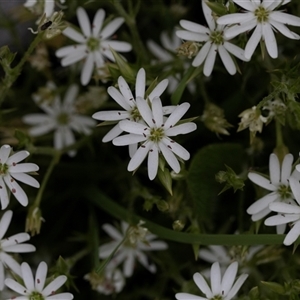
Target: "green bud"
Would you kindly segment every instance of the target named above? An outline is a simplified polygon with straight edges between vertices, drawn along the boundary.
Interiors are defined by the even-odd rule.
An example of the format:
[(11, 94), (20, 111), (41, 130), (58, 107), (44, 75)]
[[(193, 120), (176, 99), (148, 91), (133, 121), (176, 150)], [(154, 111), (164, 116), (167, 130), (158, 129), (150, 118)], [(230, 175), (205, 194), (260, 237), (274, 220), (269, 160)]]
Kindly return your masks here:
[(179, 231), (183, 230), (183, 229), (185, 225), (185, 223), (181, 220), (177, 220), (173, 222), (172, 226), (175, 231)]
[(145, 201), (143, 205), (143, 209), (147, 211), (151, 211), (153, 207), (153, 201), (152, 201), (148, 199), (146, 200)]
[(228, 189), (233, 188), (235, 193), (238, 189), (243, 190), (244, 184), (244, 180), (237, 175), (236, 174), (231, 168), (226, 165), (225, 166), (227, 170), (228, 171), (222, 171), (218, 172), (215, 176), (216, 181), (220, 183), (222, 183), (226, 182), (225, 186), (221, 191), (219, 194), (220, 194), (227, 190)]
[(38, 207), (34, 205), (29, 208), (26, 220), (25, 230), (26, 232), (30, 232), (33, 237), (35, 234), (39, 234), (40, 232), (42, 222), (45, 222), (44, 218), (42, 217), (42, 213), (39, 207)]
[(163, 212), (165, 212), (169, 210), (169, 205), (166, 201), (162, 200), (158, 200), (160, 201), (157, 201), (156, 205), (158, 209), (159, 210)]
[(158, 178), (162, 184), (171, 195), (173, 194), (172, 189), (172, 180), (169, 169), (166, 168), (165, 167), (163, 171), (160, 167), (158, 170)]
[(206, 4), (212, 11), (214, 13), (218, 16), (222, 16), (228, 14), (228, 13), (227, 9), (225, 5), (220, 3), (214, 2), (205, 1)]
[(281, 285), (279, 283), (273, 282), (269, 282), (261, 281), (262, 284), (266, 287), (278, 294), (283, 295), (285, 294), (285, 288)]
[(25, 147), (30, 143), (30, 137), (22, 131), (18, 130), (15, 130), (14, 136), (18, 141), (18, 145), (20, 148)]

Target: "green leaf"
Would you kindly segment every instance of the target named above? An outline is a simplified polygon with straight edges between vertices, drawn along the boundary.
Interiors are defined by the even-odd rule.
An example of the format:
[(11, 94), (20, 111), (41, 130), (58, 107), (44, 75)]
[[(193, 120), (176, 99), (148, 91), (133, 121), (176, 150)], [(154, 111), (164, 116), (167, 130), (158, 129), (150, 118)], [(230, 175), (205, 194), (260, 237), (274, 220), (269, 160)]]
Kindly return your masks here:
[(279, 294), (283, 295), (285, 294), (285, 290), (283, 286), (275, 282), (269, 282), (261, 281), (262, 284), (271, 290)]
[(214, 13), (219, 16), (222, 16), (228, 14), (228, 13), (227, 9), (225, 5), (220, 3), (214, 2), (205, 1), (205, 2), (207, 5), (212, 11)]
[(195, 204), (195, 212), (199, 220), (204, 221), (211, 219), (215, 208), (218, 194), (220, 190), (220, 184), (215, 180), (215, 176), (220, 170), (224, 169), (224, 165), (229, 165), (239, 172), (244, 153), (242, 146), (238, 144), (212, 144), (199, 150), (192, 160), (187, 178), (188, 188)]

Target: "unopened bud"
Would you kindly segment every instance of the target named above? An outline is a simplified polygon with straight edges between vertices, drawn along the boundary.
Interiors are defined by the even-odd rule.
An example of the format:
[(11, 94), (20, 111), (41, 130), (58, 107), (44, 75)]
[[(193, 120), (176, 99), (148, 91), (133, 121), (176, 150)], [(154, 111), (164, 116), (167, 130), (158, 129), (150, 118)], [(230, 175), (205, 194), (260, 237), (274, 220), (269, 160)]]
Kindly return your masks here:
[(172, 226), (175, 231), (180, 231), (185, 227), (185, 223), (181, 220), (177, 220), (173, 222)]

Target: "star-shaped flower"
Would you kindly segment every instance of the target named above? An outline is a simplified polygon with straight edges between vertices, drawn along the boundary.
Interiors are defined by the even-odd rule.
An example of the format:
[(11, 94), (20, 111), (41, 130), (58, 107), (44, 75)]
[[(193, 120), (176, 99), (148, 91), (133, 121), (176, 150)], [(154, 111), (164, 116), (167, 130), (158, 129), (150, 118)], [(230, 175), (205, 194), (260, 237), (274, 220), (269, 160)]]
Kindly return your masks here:
[[(57, 95), (48, 103), (42, 101), (50, 99), (42, 99), (35, 97), (34, 99), (40, 107), (46, 114), (37, 113), (25, 115), (22, 122), (34, 126), (28, 130), (31, 136), (40, 136), (45, 134), (54, 130), (54, 147), (57, 149), (62, 149), (73, 144), (75, 141), (73, 131), (87, 135), (88, 135), (92, 132), (91, 128), (95, 126), (96, 122), (91, 118), (77, 113), (75, 103), (78, 92), (78, 85), (73, 85), (68, 88), (62, 103), (59, 95)], [(74, 149), (67, 152), (70, 156), (74, 156), (76, 152)]]
[(122, 130), (129, 133), (118, 137), (113, 140), (113, 144), (119, 146), (143, 142), (131, 159), (128, 166), (128, 171), (133, 171), (137, 169), (148, 154), (148, 175), (151, 181), (156, 177), (159, 163), (159, 155), (162, 154), (166, 161), (174, 171), (176, 173), (180, 173), (180, 165), (177, 157), (187, 161), (191, 156), (187, 150), (170, 138), (177, 135), (189, 133), (196, 130), (196, 124), (192, 122), (188, 122), (183, 124), (177, 125), (178, 122), (190, 107), (190, 103), (184, 103), (177, 106), (167, 119), (168, 120), (164, 121), (163, 114), (163, 109), (161, 101), (158, 97), (154, 98), (151, 106), (143, 99), (139, 97), (136, 99), (137, 107), (143, 119), (144, 124), (134, 122), (127, 120), (121, 121), (119, 124)]
[[(42, 15), (42, 11), (46, 16), (47, 18), (51, 17), (54, 11), (55, 7), (55, 0), (27, 0), (24, 4), (24, 6), (32, 11), (38, 13), (36, 14)], [(59, 0), (61, 4), (65, 3), (65, 0)]]
[(202, 0), (202, 5), (205, 18), (209, 27), (208, 28), (193, 22), (181, 19), (180, 24), (185, 30), (180, 30), (176, 32), (177, 36), (185, 40), (190, 41), (201, 42), (199, 43), (205, 42), (201, 49), (193, 60), (192, 66), (197, 67), (204, 63), (203, 72), (205, 76), (210, 76), (212, 72), (216, 57), (216, 54), (219, 53), (221, 59), (229, 74), (234, 75), (237, 70), (234, 62), (230, 54), (231, 54), (244, 61), (248, 61), (244, 55), (244, 50), (228, 41), (232, 38), (226, 37), (226, 31), (229, 30), (222, 25), (217, 25), (212, 15), (211, 9), (205, 4), (205, 0)]
[(69, 300), (73, 299), (73, 295), (70, 293), (62, 293), (56, 294), (56, 290), (57, 290), (67, 281), (67, 277), (63, 275), (59, 276), (52, 281), (45, 287), (45, 283), (46, 281), (48, 268), (46, 262), (41, 262), (37, 268), (35, 278), (34, 277), (29, 265), (25, 261), (21, 265), (21, 277), (25, 285), (22, 285), (18, 282), (8, 277), (5, 281), (6, 286), (15, 291), (22, 296), (16, 297), (11, 298), (10, 300), (14, 299), (16, 300), (20, 299), (25, 300), (59, 300)]
[(9, 210), (4, 213), (0, 221), (0, 291), (4, 290), (4, 281), (6, 277), (5, 274), (5, 268), (9, 268), (17, 275), (21, 276), (21, 267), (19, 263), (10, 255), (7, 253), (26, 253), (35, 251), (37, 249), (33, 245), (24, 243), (23, 242), (30, 240), (30, 235), (27, 233), (19, 233), (9, 237), (4, 238), (5, 233), (6, 233), (11, 222), (12, 216), (13, 216), (13, 212)]
[(178, 293), (175, 295), (176, 299), (181, 300), (229, 300), (233, 298), (241, 287), (248, 276), (248, 274), (243, 274), (235, 281), (236, 276), (238, 268), (238, 263), (234, 262), (229, 265), (222, 278), (220, 266), (218, 262), (215, 262), (212, 266), (210, 276), (211, 286), (210, 288), (203, 276), (199, 273), (195, 273), (193, 277), (194, 281), (198, 287), (205, 295), (205, 297), (198, 296), (187, 293)]
[(26, 173), (35, 172), (39, 170), (39, 168), (36, 164), (30, 163), (18, 163), (23, 160), (30, 155), (28, 151), (20, 151), (15, 153), (11, 155), (12, 149), (9, 145), (3, 145), (0, 149), (0, 192), (1, 210), (5, 209), (9, 203), (9, 197), (7, 189), (7, 186), (9, 189), (19, 202), (21, 205), (26, 206), (28, 205), (28, 197), (24, 191), (17, 182), (17, 180), (33, 187), (38, 188), (40, 187), (38, 181)]
[(235, 25), (228, 28), (224, 34), (226, 38), (232, 38), (244, 32), (247, 32), (255, 29), (245, 48), (245, 57), (250, 60), (258, 44), (261, 40), (265, 42), (266, 48), (269, 54), (273, 58), (277, 58), (278, 54), (278, 49), (274, 31), (278, 31), (287, 37), (293, 39), (300, 39), (299, 35), (289, 30), (289, 28), (285, 25), (300, 26), (300, 18), (280, 11), (273, 11), (277, 8), (290, 2), (291, 0), (244, 0), (232, 0), (237, 4), (247, 11), (246, 12), (230, 14), (223, 16), (217, 19), (217, 23), (222, 26), (227, 25)]
[[(271, 153), (269, 161), (269, 166), (270, 180), (263, 176), (254, 172), (249, 172), (248, 177), (251, 181), (267, 190), (272, 192), (264, 196), (255, 202), (247, 209), (247, 213), (251, 215), (254, 222), (263, 218), (271, 212), (269, 205), (274, 202), (295, 203), (293, 193), (290, 187), (289, 179), (292, 175), (292, 171), (293, 155), (289, 154), (285, 155), (284, 159), (281, 166), (278, 158), (275, 153)], [(280, 225), (282, 226), (277, 226), (277, 233), (283, 233), (285, 230), (285, 225)], [(293, 171), (294, 176), (297, 171)]]
[(92, 25), (91, 25), (86, 11), (80, 6), (77, 10), (77, 15), (82, 34), (71, 27), (67, 27), (62, 33), (79, 44), (64, 47), (56, 51), (56, 56), (62, 58), (61, 62), (62, 66), (68, 66), (84, 59), (85, 61), (81, 73), (81, 81), (82, 85), (87, 85), (90, 80), (94, 69), (94, 65), (99, 69), (105, 64), (105, 57), (112, 61), (115, 61), (114, 57), (110, 49), (110, 47), (116, 51), (121, 52), (126, 52), (130, 51), (132, 47), (129, 43), (120, 41), (112, 40), (110, 38), (123, 23), (125, 19), (118, 17), (111, 21), (103, 28), (105, 13), (104, 9), (99, 9), (96, 13)]
[[(118, 84), (119, 90), (112, 86), (108, 88), (107, 93), (125, 110), (103, 111), (97, 112), (91, 116), (95, 119), (103, 121), (113, 121), (118, 122), (102, 139), (103, 142), (107, 142), (111, 141), (118, 136), (123, 132), (119, 125), (119, 121), (127, 119), (136, 122), (140, 122), (142, 118), (136, 104), (136, 98), (138, 97), (142, 98), (146, 100), (146, 98), (151, 102), (156, 97), (160, 97), (165, 90), (168, 85), (168, 80), (166, 79), (158, 83), (158, 84), (147, 97), (145, 95), (146, 75), (145, 71), (142, 67), (137, 74), (135, 88), (135, 98), (133, 95), (125, 79), (121, 76), (118, 79)], [(164, 106), (163, 111), (164, 115), (169, 114), (174, 110), (175, 106)], [(137, 148), (137, 143), (129, 145), (129, 152), (131, 158), (135, 152)]]
[(99, 247), (99, 257), (103, 259), (109, 257), (112, 252), (119, 246), (122, 241), (124, 242), (110, 262), (108, 266), (109, 268), (116, 267), (124, 261), (123, 272), (125, 277), (130, 277), (133, 273), (135, 262), (137, 260), (147, 269), (152, 273), (156, 272), (156, 266), (153, 264), (149, 264), (147, 257), (144, 253), (144, 251), (153, 251), (164, 250), (168, 247), (166, 243), (162, 241), (153, 241), (156, 237), (155, 235), (148, 233), (147, 229), (138, 225), (136, 226), (131, 226), (122, 220), (121, 227), (122, 232), (119, 232), (116, 228), (109, 224), (104, 224), (102, 227), (107, 234), (113, 238), (113, 241)]

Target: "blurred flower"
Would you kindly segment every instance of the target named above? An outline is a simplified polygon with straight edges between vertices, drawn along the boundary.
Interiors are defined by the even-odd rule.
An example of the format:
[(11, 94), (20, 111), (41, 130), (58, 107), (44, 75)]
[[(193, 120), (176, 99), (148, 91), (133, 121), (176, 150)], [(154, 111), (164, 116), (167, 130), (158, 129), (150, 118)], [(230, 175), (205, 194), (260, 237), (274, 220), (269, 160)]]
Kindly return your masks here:
[[(164, 250), (168, 247), (166, 243), (162, 241), (153, 241), (156, 237), (155, 235), (148, 233), (146, 228), (141, 229), (137, 228), (142, 225), (132, 226), (128, 226), (130, 225), (122, 220), (121, 225), (122, 232), (120, 233), (116, 228), (109, 224), (104, 224), (102, 227), (105, 232), (115, 240), (100, 246), (99, 251), (99, 257), (102, 259), (108, 258), (115, 249), (124, 241), (108, 265), (111, 268), (115, 268), (124, 261), (123, 270), (124, 277), (128, 277), (132, 276), (136, 259), (147, 269), (152, 273), (156, 272), (156, 266), (153, 264), (149, 264), (147, 257), (143, 252), (146, 251), (153, 251)], [(143, 233), (138, 235), (137, 232)]]
[(278, 54), (278, 50), (275, 36), (273, 31), (278, 31), (287, 37), (293, 39), (300, 39), (299, 35), (290, 31), (285, 25), (300, 26), (300, 18), (280, 11), (273, 11), (277, 8), (290, 2), (292, 0), (284, 0), (280, 1), (276, 0), (268, 1), (250, 1), (232, 0), (246, 11), (243, 13), (228, 14), (217, 19), (217, 23), (222, 26), (226, 25), (230, 25), (224, 33), (224, 36), (229, 39), (233, 38), (238, 35), (244, 32), (248, 32), (255, 28), (254, 32), (248, 41), (245, 50), (245, 58), (250, 60), (258, 44), (261, 40), (265, 42), (266, 48), (269, 54), (273, 58), (277, 58)]
[(236, 276), (238, 268), (238, 263), (236, 262), (231, 263), (224, 273), (223, 278), (221, 272), (219, 263), (217, 262), (212, 264), (210, 276), (211, 286), (210, 288), (203, 276), (199, 273), (195, 273), (193, 277), (194, 281), (198, 287), (207, 298), (197, 296), (187, 293), (178, 293), (175, 295), (176, 299), (181, 300), (193, 300), (191, 299), (200, 300), (214, 300), (212, 299), (221, 300), (229, 300), (233, 298), (241, 287), (247, 278), (249, 274), (243, 274), (235, 281)]
[(49, 58), (48, 52), (46, 47), (45, 44), (41, 44), (37, 46), (37, 47), (34, 54), (29, 57), (29, 59), (28, 59), (32, 67), (36, 69), (38, 71), (42, 71), (50, 67), (51, 65)]
[(190, 104), (186, 102), (177, 106), (167, 119), (165, 122), (163, 118), (163, 109), (161, 101), (158, 96), (153, 99), (151, 107), (149, 105), (145, 100), (138, 96), (136, 100), (138, 110), (143, 119), (143, 123), (138, 123), (128, 120), (124, 120), (119, 123), (121, 129), (124, 131), (129, 133), (114, 139), (112, 144), (119, 146), (128, 145), (136, 143), (143, 142), (131, 159), (128, 166), (128, 171), (133, 171), (137, 169), (148, 154), (148, 175), (150, 180), (153, 180), (157, 174), (159, 163), (159, 156), (161, 153), (175, 173), (180, 173), (180, 165), (177, 157), (187, 161), (190, 157), (189, 152), (179, 144), (174, 141), (170, 137), (189, 133), (196, 130), (196, 124), (192, 122), (187, 122), (183, 124), (176, 125), (189, 108)]
[(9, 225), (10, 225), (13, 214), (14, 213), (10, 210), (4, 213), (0, 221), (0, 291), (4, 290), (4, 279), (6, 278), (5, 273), (5, 268), (10, 268), (16, 275), (22, 276), (21, 271), (21, 267), (19, 264), (11, 255), (7, 254), (8, 252), (13, 253), (26, 253), (35, 251), (37, 249), (33, 245), (24, 243), (23, 242), (30, 240), (30, 235), (26, 233), (19, 233), (9, 237), (3, 238), (8, 229)]
[(185, 30), (179, 30), (176, 32), (177, 36), (187, 41), (200, 42), (205, 42), (200, 51), (196, 55), (192, 63), (193, 67), (197, 67), (204, 63), (203, 72), (205, 76), (210, 76), (213, 69), (217, 52), (219, 54), (222, 61), (229, 74), (234, 75), (237, 70), (236, 66), (230, 54), (231, 54), (244, 61), (247, 61), (244, 55), (244, 50), (239, 47), (228, 42), (231, 38), (226, 38), (226, 31), (229, 30), (222, 25), (216, 25), (216, 22), (213, 17), (211, 9), (206, 5), (204, 0), (202, 0), (202, 6), (205, 18), (208, 24), (209, 28), (193, 22), (181, 19), (180, 24)]
[(91, 25), (86, 11), (80, 6), (77, 10), (77, 15), (82, 34), (71, 27), (67, 27), (63, 32), (64, 35), (79, 43), (79, 44), (64, 47), (56, 51), (56, 56), (63, 59), (61, 61), (62, 66), (67, 66), (82, 60), (85, 59), (84, 65), (81, 74), (81, 81), (82, 85), (87, 85), (90, 81), (95, 64), (97, 68), (101, 68), (105, 62), (105, 57), (112, 61), (115, 61), (114, 57), (109, 48), (111, 48), (119, 52), (126, 52), (130, 51), (132, 47), (129, 43), (125, 42), (111, 40), (109, 39), (123, 23), (124, 19), (120, 17), (115, 19), (110, 22), (103, 28), (102, 28), (105, 16), (105, 12), (103, 9), (99, 9), (96, 13), (92, 25)]
[(125, 279), (122, 273), (119, 269), (109, 268), (111, 267), (106, 267), (104, 272), (102, 273), (104, 274), (99, 275), (95, 272), (90, 273), (85, 275), (84, 278), (85, 279), (89, 281), (92, 287), (92, 289), (100, 293), (105, 295), (109, 295), (121, 292), (125, 284)]
[(38, 188), (40, 187), (38, 181), (26, 173), (39, 171), (39, 167), (35, 164), (31, 163), (25, 163), (17, 164), (23, 160), (30, 155), (28, 151), (20, 151), (15, 153), (11, 155), (12, 149), (9, 145), (3, 145), (0, 149), (0, 192), (1, 210), (5, 209), (9, 203), (9, 197), (6, 186), (9, 188), (13, 195), (14, 195), (21, 205), (26, 206), (28, 205), (28, 198), (25, 192), (19, 185), (16, 180), (17, 180), (33, 187)]
[[(56, 0), (27, 0), (24, 4), (25, 7), (35, 14), (40, 16), (43, 14), (45, 14), (47, 18), (51, 17), (54, 12)], [(61, 4), (65, 3), (65, 0), (59, 0)]]
[[(163, 70), (165, 72), (172, 72), (177, 62), (175, 61), (177, 49), (181, 46), (181, 41), (176, 35), (174, 31), (170, 37), (165, 31), (160, 34), (160, 40), (163, 48), (153, 41), (148, 39), (147, 44), (149, 49), (156, 58), (160, 61), (164, 63), (168, 63)], [(169, 83), (168, 88), (168, 93), (173, 93), (177, 87), (181, 79), (181, 74), (177, 72), (177, 73), (168, 76)], [(195, 92), (196, 87), (194, 82), (189, 82), (187, 87), (191, 93)], [(190, 64), (181, 60), (180, 62), (183, 67), (183, 71), (185, 71), (189, 68)], [(156, 59), (153, 63), (157, 63)]]
[[(88, 135), (92, 132), (91, 127), (95, 127), (96, 122), (88, 116), (84, 116), (77, 113), (75, 105), (75, 101), (78, 93), (78, 85), (71, 85), (65, 95), (63, 103), (61, 103), (60, 96), (56, 95), (51, 103), (38, 103), (39, 107), (47, 114), (38, 113), (25, 115), (23, 118), (23, 122), (34, 126), (28, 130), (31, 136), (38, 136), (43, 135), (53, 130), (55, 131), (54, 136), (54, 147), (57, 149), (62, 149), (75, 143), (74, 131)], [(77, 153), (74, 149), (67, 152), (70, 156), (74, 156)], [(39, 102), (39, 98), (35, 97), (34, 101)]]
[(35, 279), (29, 265), (25, 261), (21, 265), (21, 278), (23, 279), (24, 285), (22, 285), (18, 282), (12, 279), (8, 278), (5, 281), (6, 286), (24, 296), (15, 298), (15, 299), (32, 300), (34, 299), (43, 300), (59, 299), (68, 300), (73, 299), (73, 295), (70, 293), (62, 293), (56, 294), (56, 290), (57, 290), (67, 281), (67, 277), (63, 275), (59, 276), (52, 281), (44, 288), (46, 280), (48, 268), (46, 262), (41, 262), (38, 267), (36, 272)]
[[(263, 188), (272, 192), (255, 201), (247, 210), (247, 213), (250, 214), (253, 221), (257, 221), (263, 218), (271, 212), (269, 205), (274, 202), (282, 202), (286, 203), (295, 204), (294, 195), (290, 187), (290, 182), (291, 176), (296, 176), (298, 172), (296, 170), (292, 173), (293, 154), (289, 154), (285, 155), (281, 166), (278, 158), (276, 154), (272, 153), (269, 160), (269, 169), (270, 179), (263, 176), (254, 172), (249, 172), (248, 177), (251, 181)], [(286, 227), (284, 223), (283, 225), (277, 226), (277, 233), (283, 233)]]
[[(146, 79), (146, 75), (145, 71), (142, 67), (137, 74), (135, 88), (135, 98), (133, 95), (125, 79), (121, 76), (118, 78), (118, 82), (119, 90), (112, 86), (108, 88), (107, 93), (125, 110), (104, 111), (96, 112), (92, 117), (97, 120), (118, 122), (102, 139), (103, 142), (107, 142), (111, 141), (118, 136), (123, 132), (119, 125), (119, 121), (127, 119), (136, 122), (142, 122), (142, 117), (137, 107), (136, 98), (138, 97), (142, 98), (145, 102), (148, 98), (151, 103), (155, 97), (160, 97), (165, 90), (168, 84), (168, 80), (166, 79), (161, 81), (146, 98), (145, 91)], [(163, 109), (163, 114), (170, 114), (174, 110), (175, 106), (164, 106)], [(131, 158), (137, 149), (137, 143), (132, 143), (134, 144), (129, 145), (129, 152)]]

